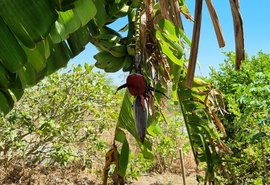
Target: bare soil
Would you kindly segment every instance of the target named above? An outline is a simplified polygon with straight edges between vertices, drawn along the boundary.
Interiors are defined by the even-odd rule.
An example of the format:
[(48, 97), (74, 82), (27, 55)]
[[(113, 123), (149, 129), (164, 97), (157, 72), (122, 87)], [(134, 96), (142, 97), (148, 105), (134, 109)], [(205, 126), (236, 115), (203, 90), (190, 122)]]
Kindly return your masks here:
[[(182, 176), (179, 175), (166, 172), (167, 173), (161, 174), (155, 174), (147, 176), (143, 176), (138, 179), (138, 180), (131, 183), (131, 185), (182, 185), (183, 183), (183, 181)], [(186, 184), (189, 185), (196, 185), (196, 178), (194, 174), (191, 175), (186, 177)]]
[[(82, 170), (73, 168), (62, 168), (64, 169), (56, 168), (35, 168), (33, 169), (29, 168), (25, 168), (21, 166), (17, 165), (11, 165), (5, 169), (1, 168), (0, 171), (0, 184), (5, 185), (100, 185), (102, 182), (102, 177), (96, 175), (86, 170)], [(180, 185), (184, 183), (181, 176), (176, 174), (168, 173), (169, 172), (162, 174), (151, 174), (146, 176), (142, 176), (135, 180), (131, 180), (126, 184), (135, 185)], [(196, 185), (196, 179), (194, 173), (186, 177), (186, 184), (191, 185)]]
[[(102, 157), (100, 160), (96, 160), (94, 161), (92, 170), (83, 169), (81, 164), (73, 164), (69, 167), (61, 168), (53, 167), (39, 166), (34, 168), (28, 167), (23, 166), (20, 162), (15, 160), (7, 162), (6, 160), (0, 160), (0, 185), (102, 185), (102, 176), (100, 175), (102, 171), (104, 161)], [(166, 172), (161, 174), (155, 173), (144, 175), (140, 177), (136, 180), (128, 180), (127, 185), (179, 185), (183, 184), (179, 159), (176, 159), (168, 168), (159, 170), (157, 169), (153, 171), (158, 172)], [(184, 166), (187, 171), (186, 182), (187, 185), (196, 185), (196, 179), (194, 170), (196, 166), (191, 151), (184, 156)], [(104, 133), (102, 138), (107, 142), (108, 146), (110, 145), (112, 140), (110, 131)], [(132, 141), (129, 141), (131, 149), (135, 154), (138, 149), (137, 144), (130, 138), (128, 138)], [(104, 154), (100, 155), (104, 157)]]

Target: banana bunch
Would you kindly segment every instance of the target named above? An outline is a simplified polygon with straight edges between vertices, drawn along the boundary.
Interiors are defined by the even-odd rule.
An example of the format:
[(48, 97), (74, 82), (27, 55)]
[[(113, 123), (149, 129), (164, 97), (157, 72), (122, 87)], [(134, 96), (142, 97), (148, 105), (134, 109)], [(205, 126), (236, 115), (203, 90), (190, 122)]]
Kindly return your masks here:
[(121, 38), (122, 40), (121, 36), (112, 32), (111, 33), (106, 30), (106, 33), (102, 33), (95, 37), (94, 42), (97, 47), (101, 50), (106, 51), (112, 54), (113, 56), (118, 57), (122, 57), (126, 55), (127, 55), (127, 50), (126, 45), (124, 45), (120, 44)]
[(106, 72), (116, 72), (123, 68), (124, 73), (125, 72), (130, 71), (132, 68), (132, 61), (133, 59), (128, 53), (126, 45), (122, 44), (121, 43), (121, 36), (113, 32), (107, 30), (105, 31), (94, 38), (94, 42), (100, 51), (100, 52), (95, 55), (94, 57), (96, 60), (95, 66), (98, 68), (102, 69)]
[(95, 64), (96, 67), (102, 69), (106, 72), (110, 72), (111, 73), (119, 71), (122, 67), (124, 72), (131, 70), (132, 66), (132, 57), (128, 56), (130, 55), (119, 57), (117, 57), (113, 55), (109, 52), (105, 51), (101, 51), (95, 55), (94, 58), (95, 58), (97, 62)]

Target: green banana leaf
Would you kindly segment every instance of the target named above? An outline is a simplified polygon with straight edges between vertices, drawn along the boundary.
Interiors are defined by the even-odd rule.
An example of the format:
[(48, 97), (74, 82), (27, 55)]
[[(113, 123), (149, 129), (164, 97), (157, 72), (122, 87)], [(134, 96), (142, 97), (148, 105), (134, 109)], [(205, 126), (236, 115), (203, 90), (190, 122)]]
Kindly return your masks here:
[[(0, 88), (5, 92), (2, 97), (7, 96), (6, 98), (2, 98), (4, 103), (11, 96), (14, 101), (19, 99), (23, 93), (23, 89), (29, 86), (33, 85), (46, 76), (56, 71), (61, 67), (65, 67), (71, 58), (79, 54), (92, 39), (94, 35), (107, 32), (116, 33), (121, 37), (118, 33), (105, 25), (122, 16), (126, 15), (128, 10), (127, 1), (106, 1), (84, 0), (41, 0), (37, 1), (33, 0), (2, 0), (0, 3), (0, 49), (0, 73)], [(3, 103), (3, 106), (0, 106), (0, 112), (8, 113), (11, 108), (7, 106), (10, 104)], [(108, 16), (102, 16), (102, 12), (105, 14)], [(111, 16), (108, 15), (110, 12)]]
[(4, 20), (10, 29), (21, 42), (26, 46), (30, 48), (34, 48), (38, 42), (47, 37), (50, 32), (51, 28), (55, 22), (58, 17), (56, 10), (51, 6), (50, 1), (44, 0), (34, 1), (36, 0), (2, 0), (0, 3), (0, 15)]
[[(85, 33), (86, 28), (81, 26), (86, 25), (96, 14), (96, 8), (91, 0), (56, 0), (52, 1), (42, 0), (38, 1), (30, 0), (26, 1), (20, 0), (4, 0), (0, 2), (0, 39), (0, 68), (1, 76), (0, 74), (1, 101), (0, 112), (7, 114), (13, 105), (9, 97), (13, 97), (12, 101), (18, 100), (22, 96), (24, 88), (35, 84), (47, 75), (52, 73), (62, 67), (66, 66), (68, 61), (82, 51), (84, 47), (89, 41), (89, 32)], [(68, 38), (70, 33), (79, 30), (71, 35), (69, 43), (69, 47), (64, 39), (54, 40), (54, 38)], [(55, 27), (65, 29), (66, 33), (62, 34), (61, 29), (56, 32)], [(84, 37), (77, 37), (83, 32)], [(69, 15), (68, 17), (64, 15)]]
[(80, 0), (75, 2), (74, 3), (74, 8), (66, 11), (64, 12), (58, 12), (59, 16), (59, 17), (55, 23), (51, 32), (50, 35), (54, 43), (58, 43), (67, 39), (71, 33), (75, 32), (77, 30), (81, 27), (85, 25), (94, 17), (97, 12), (97, 10), (92, 0)]

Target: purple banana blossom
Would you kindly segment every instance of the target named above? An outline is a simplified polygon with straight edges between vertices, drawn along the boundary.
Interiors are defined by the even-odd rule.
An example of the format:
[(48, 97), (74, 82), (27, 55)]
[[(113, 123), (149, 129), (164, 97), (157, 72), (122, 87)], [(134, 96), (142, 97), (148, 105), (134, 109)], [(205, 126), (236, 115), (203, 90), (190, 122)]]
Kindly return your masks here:
[(148, 109), (146, 99), (142, 96), (136, 96), (133, 106), (134, 116), (136, 127), (137, 132), (139, 137), (142, 143), (143, 141), (144, 143), (144, 139), (146, 134), (146, 128), (148, 117)]

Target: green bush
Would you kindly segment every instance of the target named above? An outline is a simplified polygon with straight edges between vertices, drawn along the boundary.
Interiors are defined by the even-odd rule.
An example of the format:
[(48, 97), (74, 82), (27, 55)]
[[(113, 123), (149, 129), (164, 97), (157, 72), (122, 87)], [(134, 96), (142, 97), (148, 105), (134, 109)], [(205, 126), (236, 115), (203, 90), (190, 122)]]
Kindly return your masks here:
[(106, 143), (101, 139), (101, 135), (105, 129), (109, 129), (113, 127), (117, 118), (121, 95), (114, 95), (115, 87), (111, 86), (111, 82), (101, 73), (96, 73), (92, 71), (92, 66), (85, 65), (84, 70), (81, 66), (73, 67), (72, 71), (61, 73), (55, 73), (33, 87), (26, 90), (22, 99), (17, 103), (12, 111), (4, 118), (2, 117), (0, 123), (0, 154), (2, 161), (8, 161), (16, 158), (16, 160), (21, 159), (24, 164), (29, 165), (37, 165), (42, 163), (51, 164), (67, 165), (70, 161), (79, 161), (86, 166), (91, 167), (92, 162), (96, 157), (104, 158), (98, 153), (107, 149)]
[(229, 184), (268, 184), (270, 180), (269, 172), (270, 170), (270, 145), (269, 141), (270, 137), (270, 116), (269, 112), (270, 108), (270, 55), (259, 52), (258, 55), (247, 60), (243, 64), (240, 71), (236, 71), (234, 68), (234, 53), (227, 53), (227, 59), (224, 64), (221, 65), (219, 71), (212, 69), (210, 77), (211, 82), (223, 92), (227, 110), (230, 112), (224, 116), (223, 121), (227, 133), (226, 144), (232, 149), (233, 153), (232, 155), (227, 155), (224, 160), (224, 167), (227, 171), (227, 174), (220, 174), (225, 178), (224, 183)]

